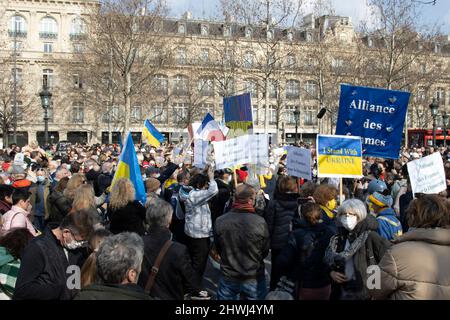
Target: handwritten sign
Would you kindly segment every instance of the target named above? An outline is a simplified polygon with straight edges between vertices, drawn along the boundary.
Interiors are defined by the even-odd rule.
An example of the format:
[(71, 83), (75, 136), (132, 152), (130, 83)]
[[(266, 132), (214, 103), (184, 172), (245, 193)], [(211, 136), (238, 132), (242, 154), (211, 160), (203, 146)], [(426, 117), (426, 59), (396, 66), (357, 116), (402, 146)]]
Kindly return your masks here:
[(430, 194), (435, 194), (443, 191), (447, 189), (446, 179), (443, 161), (439, 151), (429, 156), (416, 160), (407, 163), (408, 172), (411, 183), (413, 194), (419, 193)]
[(300, 148), (291, 146), (286, 150), (288, 151), (287, 156), (287, 165), (286, 165), (288, 173), (291, 176), (311, 180), (311, 153), (309, 149)]
[(209, 142), (207, 141), (196, 139), (198, 140), (194, 140), (194, 161), (193, 165), (201, 169), (205, 168), (205, 167), (207, 163), (208, 150), (208, 146)]

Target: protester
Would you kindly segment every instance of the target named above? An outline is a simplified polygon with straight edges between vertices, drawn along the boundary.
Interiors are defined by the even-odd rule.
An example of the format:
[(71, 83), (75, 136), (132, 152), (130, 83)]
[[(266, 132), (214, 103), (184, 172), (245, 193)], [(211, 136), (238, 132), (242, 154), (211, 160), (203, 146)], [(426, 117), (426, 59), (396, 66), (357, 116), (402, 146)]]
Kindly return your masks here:
[(292, 221), (297, 213), (298, 205), (297, 200), (299, 196), (296, 179), (288, 176), (283, 176), (279, 178), (278, 185), (278, 191), (275, 193), (274, 200), (270, 202), (265, 212), (265, 219), (268, 225), (271, 242), (271, 258), (272, 266), (271, 273), (270, 290), (274, 290), (280, 278), (276, 262), (279, 255), (288, 242), (290, 232), (292, 229)]
[(450, 219), (448, 203), (436, 195), (423, 195), (413, 200), (408, 209), (408, 223), (411, 229), (402, 236), (395, 240), (395, 244), (388, 250), (379, 263), (381, 271), (381, 282), (379, 287), (370, 291), (375, 299), (408, 300), (450, 300), (450, 274), (448, 270), (450, 263)]
[(147, 200), (145, 206), (147, 208), (151, 205), (160, 197), (161, 193), (161, 184), (159, 180), (155, 178), (149, 178), (145, 181), (145, 185), (147, 194)]
[(12, 186), (6, 185), (0, 185), (0, 215), (4, 214), (11, 209), (12, 205), (12, 196), (14, 189)]
[(397, 218), (394, 211), (391, 207), (393, 203), (393, 199), (390, 195), (389, 190), (385, 190), (384, 193), (375, 192), (369, 196), (368, 200), (368, 204), (370, 212), (374, 214), (376, 217), (379, 225), (378, 229), (378, 233), (383, 237), (388, 240), (392, 240), (402, 235), (402, 227), (400, 222)]
[(68, 202), (66, 197), (64, 196), (64, 192), (67, 187), (69, 181), (69, 177), (64, 177), (59, 180), (55, 186), (53, 190), (49, 195), (47, 199), (48, 205), (48, 218), (49, 222), (53, 222), (57, 223), (61, 222), (71, 209), (72, 205)]
[(220, 216), (225, 213), (227, 206), (230, 206), (230, 201), (232, 194), (232, 187), (231, 185), (233, 176), (232, 175), (232, 170), (228, 169), (225, 169), (217, 171), (217, 177), (215, 180), (217, 184), (218, 188), (218, 194), (211, 199), (210, 204), (211, 214), (213, 227), (214, 227), (216, 219)]
[(107, 188), (111, 185), (114, 175), (113, 168), (113, 164), (110, 162), (104, 162), (102, 166), (102, 173), (98, 176), (97, 180), (98, 190), (98, 195), (100, 195), (104, 193)]
[(331, 283), (327, 268), (323, 262), (323, 258), (331, 238), (334, 234), (321, 220), (321, 209), (319, 205), (315, 203), (309, 202), (301, 205), (301, 216), (295, 230), (291, 234), (288, 242), (277, 258), (276, 262), (276, 266), (281, 276), (286, 276), (297, 283), (298, 291), (297, 297), (301, 300), (328, 300), (331, 293)]
[(135, 190), (133, 185), (129, 179), (121, 178), (114, 183), (110, 196), (110, 201), (107, 210), (110, 222), (110, 230), (114, 235), (123, 232), (134, 232), (142, 236), (145, 234), (145, 208), (139, 201), (135, 201)]
[(34, 196), (31, 201), (31, 205), (33, 209), (33, 213), (34, 219), (33, 221), (35, 226), (39, 231), (43, 231), (45, 224), (46, 200), (46, 196), (48, 196), (49, 184), (47, 179), (45, 170), (41, 168), (36, 171), (36, 175), (37, 179), (36, 183), (35, 188)]
[(24, 189), (15, 189), (12, 195), (13, 204), (10, 210), (3, 215), (3, 222), (1, 230), (5, 233), (12, 229), (17, 228), (27, 228), (33, 236), (37, 236), (38, 232), (37, 231), (30, 220), (31, 209), (32, 209), (30, 202), (31, 193)]
[[(200, 290), (199, 287), (196, 274), (192, 266), (192, 262), (188, 250), (183, 244), (171, 241), (171, 234), (169, 227), (172, 217), (172, 206), (167, 202), (161, 199), (157, 199), (147, 209), (146, 215), (149, 227), (148, 235), (144, 237), (144, 254), (145, 258), (142, 267), (142, 272), (140, 276), (138, 284), (143, 288), (149, 291), (150, 296), (160, 299), (169, 300), (183, 300), (186, 294), (197, 295)], [(158, 257), (162, 259), (157, 269), (159, 270), (154, 280), (152, 287), (148, 288), (149, 279)], [(169, 246), (166, 252), (162, 251), (166, 245)]]
[(84, 246), (91, 233), (94, 231), (93, 226), (96, 222), (95, 218), (88, 211), (78, 211), (70, 214), (65, 217), (58, 227), (56, 224), (49, 224), (42, 235), (32, 240), (26, 248), (23, 255), (14, 293), (13, 299), (22, 300), (46, 300), (53, 299), (69, 300), (73, 298), (77, 291), (75, 288), (71, 288), (67, 285), (69, 276), (73, 273), (73, 268), (68, 267), (75, 266), (81, 267), (84, 262), (85, 258), (82, 251), (78, 249)]
[(119, 234), (107, 237), (104, 240), (96, 254), (96, 263), (100, 284), (92, 284), (82, 289), (79, 294), (74, 298), (77, 300), (150, 300), (149, 296), (145, 294), (142, 288), (137, 285), (143, 259), (144, 249), (143, 241), (141, 237), (135, 233), (124, 232)]
[(187, 245), (187, 237), (184, 231), (185, 223), (185, 203), (180, 198), (180, 191), (183, 187), (188, 185), (191, 177), (190, 172), (186, 169), (177, 175), (177, 180), (178, 184), (172, 190), (172, 194), (170, 200), (173, 209), (172, 222), (171, 220), (170, 230), (173, 234), (174, 240), (180, 243)]
[(321, 220), (332, 230), (332, 232), (336, 233), (336, 227), (335, 218), (336, 214), (335, 211), (337, 207), (337, 203), (336, 199), (337, 195), (337, 189), (333, 186), (328, 184), (318, 185), (313, 194), (313, 197), (316, 203), (320, 205), (322, 212)]
[(0, 300), (11, 300), (13, 296), (19, 270), (24, 249), (34, 236), (25, 228), (15, 228), (17, 229), (12, 229), (7, 233), (0, 237)]
[(333, 281), (338, 284), (339, 293), (337, 294), (341, 300), (366, 300), (371, 298), (367, 288), (368, 267), (377, 265), (390, 245), (388, 241), (380, 236), (377, 232), (378, 228), (378, 223), (374, 217), (367, 213), (365, 204), (361, 201), (357, 199), (345, 200), (338, 210), (337, 217), (343, 227), (338, 227), (338, 233), (332, 237), (324, 257), (324, 261), (330, 269), (330, 275)]
[(234, 201), (231, 211), (219, 217), (216, 222), (215, 231), (215, 240), (217, 250), (221, 257), (221, 273), (217, 295), (217, 300), (237, 300), (241, 299), (250, 300), (263, 300), (266, 295), (266, 289), (265, 268), (264, 259), (268, 255), (270, 243), (268, 227), (264, 219), (255, 213), (254, 203), (256, 196), (254, 188), (246, 184), (237, 185)]

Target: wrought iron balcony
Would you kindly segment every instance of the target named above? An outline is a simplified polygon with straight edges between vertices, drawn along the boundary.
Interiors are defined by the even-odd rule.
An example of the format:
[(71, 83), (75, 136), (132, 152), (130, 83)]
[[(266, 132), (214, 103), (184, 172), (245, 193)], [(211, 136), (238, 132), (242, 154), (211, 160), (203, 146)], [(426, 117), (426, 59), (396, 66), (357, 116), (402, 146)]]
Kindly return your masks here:
[(8, 30), (9, 37), (25, 38), (27, 37), (27, 33), (26, 31), (18, 30), (19, 31)]
[(70, 36), (70, 40), (73, 41), (77, 41), (86, 39), (86, 34), (80, 33), (71, 33)]
[(58, 33), (48, 32), (41, 32), (39, 33), (40, 39), (57, 39), (58, 37)]

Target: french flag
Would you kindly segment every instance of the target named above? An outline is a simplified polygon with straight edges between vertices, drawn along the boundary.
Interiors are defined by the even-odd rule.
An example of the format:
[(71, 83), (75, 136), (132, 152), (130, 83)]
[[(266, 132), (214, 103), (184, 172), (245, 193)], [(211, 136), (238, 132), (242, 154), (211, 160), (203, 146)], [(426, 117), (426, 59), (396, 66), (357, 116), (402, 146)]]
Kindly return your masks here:
[(198, 130), (197, 133), (201, 138), (202, 140), (209, 141), (224, 141), (225, 137), (219, 125), (209, 113), (207, 113)]

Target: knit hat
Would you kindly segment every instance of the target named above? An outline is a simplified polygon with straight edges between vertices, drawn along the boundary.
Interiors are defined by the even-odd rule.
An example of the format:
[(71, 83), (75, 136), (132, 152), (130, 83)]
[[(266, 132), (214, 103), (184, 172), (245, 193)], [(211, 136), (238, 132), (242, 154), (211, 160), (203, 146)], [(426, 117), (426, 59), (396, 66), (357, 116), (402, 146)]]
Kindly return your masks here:
[(148, 192), (153, 192), (159, 189), (161, 185), (160, 181), (158, 179), (152, 178), (150, 178), (146, 180), (145, 183), (147, 191)]
[(241, 182), (244, 182), (248, 176), (248, 172), (241, 170), (237, 169), (236, 172)]
[(376, 192), (371, 195), (370, 195), (368, 200), (379, 207), (383, 208), (384, 207), (391, 207), (393, 204), (393, 198), (389, 195), (386, 196), (378, 192)]
[(369, 195), (373, 194), (375, 192), (382, 192), (387, 189), (387, 187), (386, 183), (381, 180), (377, 179), (375, 179), (371, 181), (368, 186), (367, 191)]
[(158, 174), (160, 173), (160, 169), (152, 166), (148, 166), (145, 171), (145, 173), (147, 176), (151, 176), (153, 174)]

